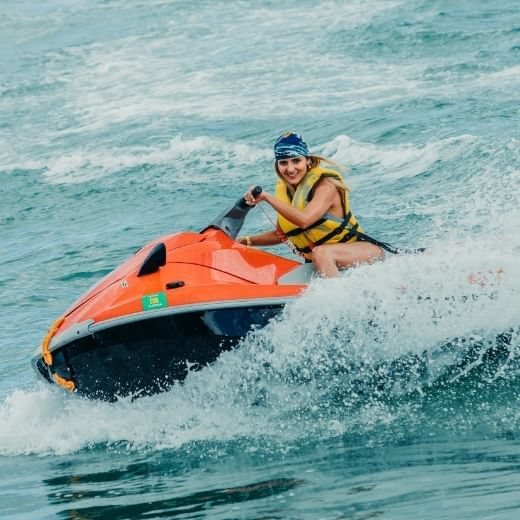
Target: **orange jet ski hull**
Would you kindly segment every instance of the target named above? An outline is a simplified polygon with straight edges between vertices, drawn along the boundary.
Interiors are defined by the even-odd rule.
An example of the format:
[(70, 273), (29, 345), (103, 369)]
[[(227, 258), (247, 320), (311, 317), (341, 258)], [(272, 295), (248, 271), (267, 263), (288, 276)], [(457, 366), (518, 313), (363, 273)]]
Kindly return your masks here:
[(164, 237), (145, 246), (93, 287), (70, 307), (53, 327), (32, 360), (35, 370), (44, 380), (90, 398), (112, 400), (126, 396), (148, 395), (166, 390), (176, 382), (183, 381), (189, 372), (214, 362), (221, 353), (232, 348), (253, 328), (263, 327), (270, 319), (277, 315), (288, 301), (298, 296), (306, 287), (305, 283), (281, 283), (290, 273), (303, 267), (301, 263), (240, 244), (217, 226), (211, 226), (200, 232), (182, 232)]

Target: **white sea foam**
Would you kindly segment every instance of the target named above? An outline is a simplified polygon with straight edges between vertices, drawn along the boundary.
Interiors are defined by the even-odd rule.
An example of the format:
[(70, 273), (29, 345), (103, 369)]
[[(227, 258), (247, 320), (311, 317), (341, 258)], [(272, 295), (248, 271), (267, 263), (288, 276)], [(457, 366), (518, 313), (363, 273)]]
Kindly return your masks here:
[(511, 87), (516, 88), (516, 98), (518, 98), (518, 88), (520, 88), (520, 65), (514, 65), (491, 73), (481, 74), (475, 81), (481, 86), (489, 86), (497, 90), (501, 90), (505, 88), (509, 89)]
[(441, 160), (448, 161), (473, 148), (479, 139), (470, 135), (464, 135), (419, 145), (408, 143), (396, 145), (377, 145), (370, 143), (359, 142), (345, 135), (340, 135), (322, 147), (322, 153), (342, 163), (359, 167), (378, 168), (381, 173), (378, 177), (388, 180), (392, 180), (416, 176), (428, 170), (432, 165)]
[[(35, 453), (39, 454), (56, 453), (69, 453), (101, 443), (121, 443), (142, 448), (150, 446), (156, 448), (178, 447), (184, 444), (201, 440), (225, 440), (238, 436), (251, 433), (244, 422), (239, 409), (234, 412), (232, 404), (223, 409), (214, 402), (208, 407), (190, 401), (189, 391), (184, 390), (178, 396), (176, 391), (135, 401), (123, 400), (115, 404), (96, 402), (64, 395), (46, 388), (34, 391), (15, 390), (0, 406), (1, 429), (0, 438), (3, 443), (0, 454), (7, 455)], [(229, 428), (230, 420), (234, 428)]]
[[(341, 112), (405, 102), (430, 95), (456, 97), (462, 95), (465, 88), (475, 89), (474, 78), (462, 84), (449, 77), (441, 84), (424, 77), (424, 72), (432, 64), (423, 58), (405, 63), (388, 61), (373, 63), (332, 44), (325, 54), (314, 44), (313, 33), (321, 31), (334, 35), (337, 30), (340, 43), (342, 32), (365, 25), (385, 11), (398, 9), (403, 2), (361, 1), (345, 3), (331, 1), (303, 9), (298, 7), (279, 6), (274, 10), (252, 6), (237, 13), (233, 7), (225, 4), (202, 6), (203, 12), (193, 13), (182, 9), (166, 23), (163, 32), (134, 36), (123, 35), (110, 41), (73, 45), (60, 52), (49, 49), (42, 70), (41, 85), (60, 85), (55, 91), (44, 92), (37, 88), (23, 102), (44, 112), (41, 124), (18, 127), (26, 136), (11, 143), (2, 158), (8, 169), (16, 169), (28, 164), (37, 155), (48, 157), (50, 177), (65, 178), (64, 171), (70, 165), (72, 180), (92, 180), (136, 161), (132, 151), (122, 150), (118, 137), (122, 126), (140, 124), (152, 133), (168, 134), (169, 123), (175, 119), (230, 120), (243, 117), (244, 112), (252, 111), (256, 119), (270, 119), (289, 112), (288, 107), (297, 106), (300, 117), (325, 119)], [(516, 67), (480, 76), (482, 80), (501, 88), (514, 86)], [(49, 20), (56, 29), (61, 25), (60, 17), (44, 10), (34, 15), (42, 26)], [(93, 146), (87, 149), (66, 143), (78, 136)], [(437, 153), (432, 144), (419, 154), (428, 166), (430, 161), (424, 152)], [(120, 7), (112, 3), (91, 7), (100, 12)], [(209, 22), (204, 9), (220, 22), (219, 31)], [(435, 65), (455, 63), (453, 57), (435, 59)], [(25, 24), (31, 17), (21, 13), (13, 18)], [(312, 72), (302, 81), (301, 62)], [(89, 7), (80, 6), (78, 16), (89, 15)], [(31, 149), (41, 150), (43, 140), (46, 153), (26, 153)], [(401, 152), (414, 154), (404, 144)], [(286, 31), (287, 20), (291, 20), (291, 32)], [(76, 167), (86, 171), (82, 174), (75, 173)], [(291, 33), (300, 34), (302, 38), (292, 38)], [(236, 53), (237, 41), (241, 51)]]
[[(379, 103), (400, 92), (412, 73), (402, 65), (388, 65), (381, 72), (388, 78), (383, 86), (378, 82), (372, 64), (359, 63), (338, 53), (328, 53), (326, 58), (314, 46), (311, 38), (291, 38), (286, 31), (286, 20), (291, 19), (291, 32), (310, 35), (312, 31), (346, 30), (368, 22), (383, 11), (397, 8), (401, 2), (374, 1), (368, 10), (365, 2), (329, 3), (305, 9), (287, 7), (274, 10), (253, 8), (237, 11), (224, 4), (210, 7), (212, 19), (221, 17), (218, 31), (211, 24), (200, 22), (206, 18), (199, 12), (194, 16), (182, 11), (168, 22), (167, 30), (148, 38), (123, 36), (108, 43), (95, 43), (69, 47), (64, 54), (49, 51), (43, 81), (52, 84), (60, 81), (62, 89), (44, 98), (59, 106), (61, 110), (52, 112), (53, 127), (59, 127), (58, 136), (112, 129), (116, 124), (155, 120), (156, 125), (163, 119), (177, 116), (211, 118), (226, 118), (243, 117), (244, 111), (254, 109), (256, 118), (265, 118), (286, 110), (292, 101), (298, 101), (299, 109), (313, 116), (326, 110), (332, 113), (339, 105), (352, 108)], [(282, 75), (279, 61), (270, 57), (281, 49), (291, 58)], [(305, 63), (316, 72), (301, 84), (299, 63)], [(343, 87), (339, 89), (327, 79), (332, 70)], [(408, 90), (413, 90), (415, 84), (411, 78)], [(235, 52), (240, 41), (240, 53)]]
[[(490, 234), (511, 237), (517, 236), (515, 224), (520, 211), (520, 161), (518, 139), (511, 138), (504, 142), (493, 142), (473, 135), (464, 135), (418, 144), (378, 145), (356, 141), (348, 136), (341, 135), (319, 148), (319, 152), (353, 168), (348, 174), (348, 179), (355, 192), (369, 184), (372, 188), (370, 209), (364, 214), (380, 219), (394, 219), (411, 215), (424, 217), (432, 220), (434, 224), (430, 237), (445, 239), (451, 234), (481, 236), (486, 237)], [(412, 184), (403, 181), (414, 177), (418, 179)]]
[[(199, 181), (207, 183), (212, 171), (220, 173), (223, 168), (229, 168), (231, 164), (236, 171), (242, 167), (270, 157), (270, 151), (242, 143), (232, 143), (216, 138), (201, 136), (190, 139), (179, 134), (170, 139), (167, 145), (145, 146), (140, 145), (126, 148), (92, 149), (85, 148), (59, 156), (41, 160), (30, 160), (20, 165), (25, 169), (44, 170), (44, 176), (50, 183), (67, 184), (86, 182), (125, 170), (147, 165), (168, 166), (175, 170), (175, 175), (177, 186), (183, 182), (192, 183)], [(197, 166), (192, 166), (196, 160)]]

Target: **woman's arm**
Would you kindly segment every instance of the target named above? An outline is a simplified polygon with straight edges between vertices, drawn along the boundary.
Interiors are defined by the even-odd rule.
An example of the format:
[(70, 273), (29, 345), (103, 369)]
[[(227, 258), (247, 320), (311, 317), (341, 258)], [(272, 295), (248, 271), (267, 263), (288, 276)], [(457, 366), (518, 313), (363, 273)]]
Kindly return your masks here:
[[(246, 236), (238, 238), (237, 241), (238, 242), (245, 245), (258, 246), (267, 246), (279, 244), (283, 241), (282, 237), (274, 230), (272, 230), (256, 235), (250, 236)], [(249, 243), (247, 242), (249, 238)]]

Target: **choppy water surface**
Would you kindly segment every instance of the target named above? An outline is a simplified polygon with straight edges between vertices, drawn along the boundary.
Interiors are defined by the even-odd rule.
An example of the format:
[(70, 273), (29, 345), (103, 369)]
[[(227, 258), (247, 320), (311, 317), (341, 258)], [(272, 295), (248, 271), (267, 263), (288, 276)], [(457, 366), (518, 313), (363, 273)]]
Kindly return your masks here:
[[(520, 339), (520, 152), (520, 8), (514, 0), (457, 2), (397, 1), (307, 2), (142, 1), (6, 2), (0, 6), (0, 236), (2, 313), (0, 323), (0, 511), (4, 518), (192, 518), (513, 519), (519, 517), (520, 411)], [(319, 280), (275, 322), (245, 339), (239, 350), (223, 355), (213, 367), (189, 375), (185, 385), (158, 396), (111, 404), (86, 401), (39, 386), (28, 362), (50, 323), (82, 292), (152, 238), (177, 230), (200, 229), (252, 183), (273, 189), (271, 146), (278, 134), (289, 129), (303, 132), (314, 151), (349, 165), (348, 181), (356, 214), (370, 233), (397, 245), (430, 247), (427, 256), (390, 257), (383, 263), (357, 269), (336, 280)], [(253, 211), (246, 228), (251, 234), (270, 226), (262, 212)]]

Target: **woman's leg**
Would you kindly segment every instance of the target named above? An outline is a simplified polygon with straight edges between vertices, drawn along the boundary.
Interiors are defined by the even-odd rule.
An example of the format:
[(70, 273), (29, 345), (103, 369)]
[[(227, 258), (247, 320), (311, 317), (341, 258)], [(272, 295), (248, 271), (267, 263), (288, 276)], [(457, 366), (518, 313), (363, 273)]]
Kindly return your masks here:
[(326, 244), (315, 247), (312, 251), (312, 260), (318, 273), (326, 277), (333, 277), (339, 275), (339, 268), (348, 268), (361, 263), (370, 263), (384, 258), (384, 252), (380, 247), (368, 242), (357, 241), (352, 243), (342, 244)]

